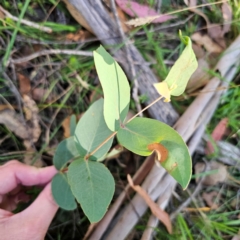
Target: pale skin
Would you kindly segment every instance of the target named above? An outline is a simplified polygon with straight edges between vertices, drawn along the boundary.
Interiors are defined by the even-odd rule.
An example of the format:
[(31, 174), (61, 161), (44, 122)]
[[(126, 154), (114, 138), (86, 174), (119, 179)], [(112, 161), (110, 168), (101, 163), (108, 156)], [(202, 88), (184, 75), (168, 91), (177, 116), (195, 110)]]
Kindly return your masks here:
[[(32, 166), (28, 166), (15, 160), (14, 160), (0, 166), (0, 239), (9, 240), (15, 239), (20, 240), (42, 240), (45, 236), (49, 226), (58, 209), (58, 207), (53, 198), (51, 192), (51, 185), (50, 181), (57, 172), (57, 171), (54, 167), (36, 168)], [(22, 186), (35, 186), (35, 185), (44, 187), (42, 191), (36, 199), (28, 208), (17, 214), (13, 214), (12, 212), (20, 201), (25, 201), (29, 200), (29, 196), (22, 192)]]

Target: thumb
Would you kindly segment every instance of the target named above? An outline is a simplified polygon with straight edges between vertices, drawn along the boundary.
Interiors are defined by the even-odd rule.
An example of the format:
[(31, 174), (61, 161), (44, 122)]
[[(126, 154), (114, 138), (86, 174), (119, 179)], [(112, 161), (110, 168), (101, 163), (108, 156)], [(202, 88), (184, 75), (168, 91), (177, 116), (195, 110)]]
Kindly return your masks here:
[(22, 215), (21, 218), (27, 219), (27, 220), (32, 228), (36, 228), (37, 233), (41, 233), (46, 234), (47, 230), (58, 209), (58, 205), (55, 202), (52, 196), (51, 187), (51, 183), (48, 183), (43, 190), (39, 195), (35, 201), (26, 209), (20, 213), (18, 213)]

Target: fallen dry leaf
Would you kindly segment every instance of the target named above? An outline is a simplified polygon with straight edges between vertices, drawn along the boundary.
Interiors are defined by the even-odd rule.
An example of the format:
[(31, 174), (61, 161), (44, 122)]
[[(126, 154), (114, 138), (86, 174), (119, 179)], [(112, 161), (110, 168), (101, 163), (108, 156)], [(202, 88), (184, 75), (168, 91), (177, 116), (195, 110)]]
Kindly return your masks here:
[(28, 94), (31, 90), (31, 88), (30, 79), (24, 75), (20, 73), (17, 73), (17, 76), (19, 84), (19, 93), (20, 91), (21, 95)]
[[(209, 171), (214, 170), (219, 170), (215, 173), (213, 173), (210, 175), (205, 176), (202, 182), (202, 184), (206, 185), (211, 186), (215, 185), (220, 182), (224, 182), (227, 179), (228, 175), (227, 169), (225, 165), (222, 164), (215, 161), (211, 161), (209, 164)], [(203, 172), (205, 168), (205, 163), (197, 163), (194, 168), (195, 170), (195, 174), (199, 174)], [(196, 182), (198, 182), (200, 178), (196, 178)]]
[(224, 49), (226, 48), (225, 38), (224, 40), (223, 36), (224, 35), (223, 32), (222, 27), (218, 24), (209, 24), (208, 27), (208, 36), (215, 42)]
[[(221, 120), (214, 129), (211, 135), (213, 141), (218, 141), (222, 140), (223, 137), (226, 132), (228, 123), (228, 118), (225, 118)], [(207, 155), (210, 154), (214, 153), (214, 148), (210, 140), (209, 142), (208, 140), (206, 149), (205, 151)]]
[[(138, 17), (143, 19), (151, 16), (159, 16), (150, 22), (157, 23), (161, 23), (169, 20), (175, 18), (175, 17), (168, 15), (160, 15), (153, 9), (146, 5), (143, 5), (133, 1), (125, 0), (116, 0), (116, 1), (118, 5), (124, 12), (130, 16), (134, 17)], [(130, 21), (126, 23), (129, 25), (135, 25), (136, 27), (136, 24), (129, 24), (129, 22), (133, 23), (131, 22), (135, 21), (133, 20)], [(139, 24), (139, 21), (137, 21), (137, 24)], [(141, 24), (142, 25), (146, 23)]]
[[(207, 26), (206, 27), (208, 32), (208, 36), (215, 42), (220, 46), (223, 48), (226, 48), (226, 44), (224, 39), (223, 36), (224, 35), (222, 27), (218, 24), (212, 24), (209, 20), (207, 16), (199, 9), (193, 8), (192, 8), (188, 10), (192, 12), (193, 12), (198, 15), (202, 17), (205, 21)], [(185, 4), (189, 7), (194, 7), (197, 5), (197, 1), (195, 0), (184, 0)]]
[(131, 21), (126, 22), (127, 25), (136, 27), (151, 23), (155, 21), (157, 18), (158, 20), (158, 22), (165, 22), (171, 19), (177, 18), (176, 17), (165, 14), (159, 14), (161, 15), (146, 17), (142, 18), (138, 18), (130, 20)]
[(0, 123), (4, 125), (12, 132), (17, 136), (23, 139), (28, 139), (28, 132), (24, 122), (18, 113), (11, 109), (5, 109), (0, 111)]
[[(37, 101), (41, 102), (45, 97), (46, 96), (48, 95), (49, 90), (47, 89), (42, 88), (38, 87), (39, 88), (34, 88), (32, 91), (32, 98)], [(51, 99), (49, 96), (46, 100), (46, 102), (51, 101)]]
[(230, 5), (228, 4), (230, 3), (224, 2), (222, 5), (222, 10), (224, 22), (223, 23), (223, 28), (222, 30), (223, 34), (224, 34), (230, 31), (232, 18), (232, 9)]
[[(25, 116), (27, 125), (28, 137), (29, 138), (24, 140), (24, 144), (25, 146), (27, 151), (24, 157), (24, 162), (29, 165), (33, 164), (32, 163), (32, 157), (36, 150), (34, 148), (32, 143), (33, 143), (37, 142), (41, 133), (41, 127), (40, 129), (38, 114), (39, 110), (34, 100), (33, 100), (27, 95), (23, 95), (23, 100)], [(40, 157), (35, 161), (34, 166), (38, 167), (42, 167), (43, 166), (43, 162), (42, 162)]]
[(199, 88), (204, 86), (207, 84), (211, 77), (210, 76), (207, 72), (207, 71), (210, 68), (208, 62), (204, 59), (199, 59), (198, 62), (198, 66), (197, 70), (193, 73), (187, 85), (186, 90), (187, 93), (191, 93), (198, 89)]
[[(210, 23), (210, 22), (207, 16), (200, 10), (196, 8), (190, 8), (189, 11), (193, 12), (198, 15), (202, 17), (205, 21), (207, 25), (207, 28), (208, 26)], [(197, 5), (197, 1), (195, 0), (184, 0), (184, 3), (189, 7), (195, 7)]]
[(145, 190), (138, 185), (134, 185), (131, 177), (128, 173), (127, 177), (129, 184), (145, 201), (151, 210), (152, 214), (154, 214), (165, 226), (170, 234), (172, 233), (172, 226), (171, 221), (169, 215), (156, 204), (149, 196)]
[(76, 126), (75, 127), (75, 122), (77, 125), (77, 123), (82, 116), (83, 116), (84, 112), (78, 115), (77, 116), (73, 114), (68, 116), (63, 120), (62, 125), (64, 132), (64, 138), (67, 138), (71, 136), (71, 123), (72, 125), (73, 130), (74, 128), (73, 132), (74, 131)]
[(217, 209), (219, 207), (216, 203), (215, 198), (218, 197), (219, 197), (219, 192), (213, 191), (208, 193), (204, 192), (202, 195), (203, 200), (205, 200), (205, 201), (210, 208), (213, 209)]
[[(25, 123), (23, 119), (21, 118), (20, 114), (16, 113), (14, 110), (10, 109), (5, 109), (1, 111), (0, 112), (0, 123), (4, 125), (12, 132), (17, 136), (23, 139), (23, 142), (26, 149), (26, 153), (24, 157), (24, 161), (25, 163), (30, 165), (32, 162), (32, 156), (34, 152), (35, 154), (35, 149), (33, 149), (32, 144), (31, 133), (32, 127), (30, 131), (29, 126), (30, 125), (27, 125), (28, 122)], [(34, 163), (34, 166), (38, 167), (42, 167), (43, 166), (43, 162), (39, 159)]]
[(216, 43), (214, 42), (213, 41), (209, 36), (205, 34), (206, 35), (203, 35), (198, 32), (197, 32), (195, 33), (191, 36), (192, 41), (193, 40), (194, 41), (198, 44), (202, 46), (204, 46), (205, 49), (210, 53), (221, 53), (223, 50), (223, 48)]
[[(39, 110), (35, 102), (29, 96), (25, 95), (23, 95), (23, 100), (25, 115), (26, 120), (29, 122), (32, 122), (29, 125), (29, 132), (32, 140), (35, 142), (37, 141), (41, 133), (41, 127), (40, 129), (38, 114)], [(30, 126), (31, 125), (31, 128)]]
[(197, 58), (197, 59), (204, 58), (205, 54), (206, 55), (204, 50), (201, 46), (194, 43), (192, 43), (192, 48)]
[(80, 30), (75, 33), (71, 33), (66, 35), (65, 39), (67, 40), (74, 41), (78, 41), (83, 40), (81, 41), (88, 39), (93, 36), (89, 31)]

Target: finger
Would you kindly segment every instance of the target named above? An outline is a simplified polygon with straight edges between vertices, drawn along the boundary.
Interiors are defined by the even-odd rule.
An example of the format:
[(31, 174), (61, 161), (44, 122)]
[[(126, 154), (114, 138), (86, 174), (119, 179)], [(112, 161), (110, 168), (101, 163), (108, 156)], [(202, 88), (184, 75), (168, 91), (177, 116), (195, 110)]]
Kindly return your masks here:
[(14, 189), (19, 185), (31, 186), (34, 185), (44, 185), (48, 183), (57, 172), (57, 171), (54, 166), (42, 168), (38, 168), (31, 166), (29, 166), (19, 162), (20, 161), (13, 160), (4, 165), (0, 167), (0, 195), (6, 194)]
[(37, 226), (37, 231), (46, 233), (49, 226), (58, 209), (58, 205), (55, 202), (52, 196), (51, 189), (51, 184), (49, 183), (40, 194), (38, 197), (28, 208), (21, 212), (15, 215), (14, 217), (27, 220), (31, 226)]

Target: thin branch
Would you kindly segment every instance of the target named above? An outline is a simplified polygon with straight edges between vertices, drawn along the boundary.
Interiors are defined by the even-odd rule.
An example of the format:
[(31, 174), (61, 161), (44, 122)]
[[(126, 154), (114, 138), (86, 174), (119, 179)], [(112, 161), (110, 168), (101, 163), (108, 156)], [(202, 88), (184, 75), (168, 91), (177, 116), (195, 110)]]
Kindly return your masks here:
[(44, 32), (51, 33), (52, 31), (52, 29), (51, 28), (42, 26), (36, 23), (34, 23), (30, 21), (22, 19), (20, 19), (14, 16), (10, 13), (0, 6), (0, 11), (4, 13), (6, 17), (7, 17), (17, 22), (19, 21), (21, 24), (25, 24), (26, 25), (37, 29)]
[(85, 157), (85, 161), (86, 160), (96, 152), (106, 143), (117, 134), (117, 132), (113, 132), (109, 137), (106, 138), (108, 139), (106, 139), (95, 149)]
[(144, 111), (150, 107), (163, 98), (163, 96), (161, 96), (155, 100), (150, 104), (143, 109), (135, 115), (130, 119), (129, 119), (127, 123), (128, 123), (133, 120), (133, 119), (139, 115)]
[(90, 57), (93, 56), (92, 52), (84, 51), (68, 50), (56, 49), (53, 49), (49, 50), (45, 50), (39, 51), (25, 57), (16, 59), (10, 59), (10, 62), (14, 64), (20, 64), (24, 62), (26, 62), (38, 57), (51, 54), (58, 54), (75, 55), (86, 56)]

